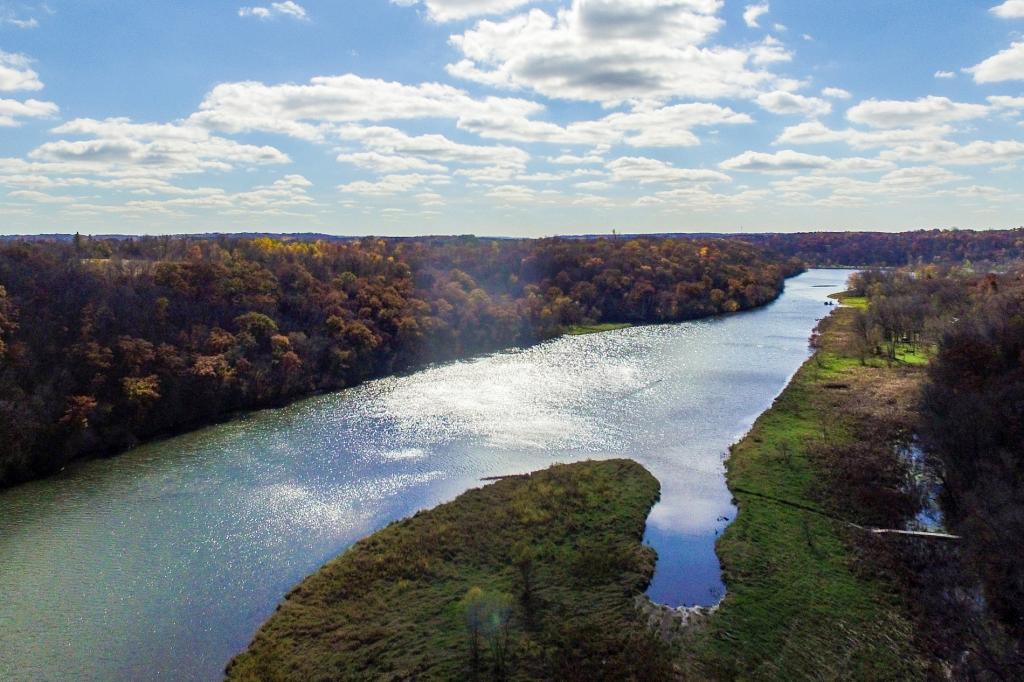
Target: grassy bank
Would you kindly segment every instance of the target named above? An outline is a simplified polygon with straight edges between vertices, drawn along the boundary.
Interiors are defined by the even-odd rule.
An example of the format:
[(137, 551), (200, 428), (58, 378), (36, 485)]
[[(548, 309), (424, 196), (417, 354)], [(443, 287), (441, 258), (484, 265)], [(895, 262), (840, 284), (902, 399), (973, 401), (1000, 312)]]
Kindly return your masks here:
[(602, 324), (578, 325), (573, 325), (566, 327), (564, 333), (567, 335), (581, 335), (597, 333), (627, 328), (633, 325), (626, 323), (600, 323)]
[[(856, 308), (838, 308), (821, 326), (817, 353), (803, 366), (769, 411), (763, 414), (746, 437), (733, 448), (728, 463), (728, 481), (740, 511), (717, 545), (728, 595), (706, 625), (683, 644), (684, 667), (692, 676), (703, 679), (853, 680), (918, 679), (925, 677), (924, 664), (913, 645), (913, 626), (891, 582), (861, 570), (856, 557), (857, 534), (865, 533), (843, 522), (868, 523), (886, 515), (877, 494), (886, 484), (878, 470), (892, 463), (882, 454), (892, 434), (898, 432), (902, 413), (911, 409), (922, 374), (916, 364), (869, 362), (864, 364), (845, 351)], [(880, 461), (867, 462), (847, 453), (869, 440), (883, 449), (864, 448)]]
[(393, 524), (357, 544), (296, 587), (259, 631), (249, 649), (230, 664), (227, 677), (234, 680), (491, 679), (663, 679), (670, 673), (665, 648), (638, 626), (633, 600), (645, 588), (654, 570), (654, 552), (641, 544), (647, 514), (659, 495), (659, 483), (641, 466), (627, 459), (556, 466), (526, 477), (508, 478), (466, 493), (449, 503)]

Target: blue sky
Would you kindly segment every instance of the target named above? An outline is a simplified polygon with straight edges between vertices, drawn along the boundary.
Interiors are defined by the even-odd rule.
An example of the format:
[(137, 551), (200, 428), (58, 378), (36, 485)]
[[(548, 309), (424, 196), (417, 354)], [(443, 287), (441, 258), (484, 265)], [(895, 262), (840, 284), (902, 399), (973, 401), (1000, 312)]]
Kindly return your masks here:
[(1024, 221), (1024, 0), (745, 0), (572, 0), (537, 2), (518, 0), (338, 0), (125, 2), (99, 1), (0, 2), (0, 232), (167, 233), (262, 230), (370, 234), (466, 233), (528, 236), (609, 231), (772, 231), (1016, 226)]

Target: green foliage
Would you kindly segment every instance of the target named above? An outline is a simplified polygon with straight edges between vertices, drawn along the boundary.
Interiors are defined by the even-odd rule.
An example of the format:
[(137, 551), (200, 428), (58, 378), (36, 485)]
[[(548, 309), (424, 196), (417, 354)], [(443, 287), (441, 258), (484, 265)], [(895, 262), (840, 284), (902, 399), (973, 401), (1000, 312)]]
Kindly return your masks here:
[[(672, 675), (667, 649), (643, 628), (633, 603), (653, 574), (654, 556), (641, 544), (647, 513), (658, 497), (658, 482), (639, 465), (626, 459), (555, 466), (529, 476), (506, 479), (466, 493), (454, 501), (392, 525), (358, 543), (296, 587), (257, 634), (248, 650), (230, 663), (229, 680), (511, 679), (516, 680), (661, 680)], [(576, 576), (582, 557), (606, 556), (601, 573), (583, 584)], [(523, 599), (526, 575), (530, 583), (531, 606)]]
[[(746, 437), (733, 447), (727, 465), (728, 483), (738, 501), (739, 513), (717, 544), (727, 590), (726, 597), (705, 628), (686, 644), (681, 656), (691, 674), (700, 679), (763, 679), (898, 680), (922, 679), (924, 675), (913, 641), (913, 627), (904, 606), (894, 598), (885, 582), (862, 576), (855, 568), (849, 526), (826, 515), (798, 508), (823, 509), (822, 501), (816, 495), (823, 473), (812, 455), (812, 446), (818, 442), (837, 447), (854, 439), (853, 423), (828, 397), (829, 385), (849, 380), (853, 373), (868, 371), (854, 358), (842, 354), (836, 341), (826, 334), (815, 357), (805, 364), (769, 410), (762, 414)], [(844, 317), (854, 311), (838, 310)]]
[(631, 325), (627, 323), (604, 323), (602, 324), (578, 325), (571, 325), (565, 328), (565, 334), (570, 335), (583, 335), (621, 329), (630, 327)]

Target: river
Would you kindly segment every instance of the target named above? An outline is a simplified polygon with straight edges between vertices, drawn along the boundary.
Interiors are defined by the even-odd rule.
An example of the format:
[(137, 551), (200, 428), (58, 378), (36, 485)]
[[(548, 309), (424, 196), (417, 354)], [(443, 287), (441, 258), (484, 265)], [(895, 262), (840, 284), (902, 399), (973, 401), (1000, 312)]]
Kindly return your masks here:
[(722, 476), (725, 452), (770, 404), (809, 353), (807, 340), (817, 320), (829, 312), (826, 295), (841, 289), (850, 271), (814, 270), (788, 281), (785, 293), (771, 306), (734, 315), (673, 325), (647, 326), (578, 337), (563, 337), (537, 346), (432, 367), (407, 376), (386, 378), (139, 447), (119, 457), (75, 465), (56, 477), (0, 492), (0, 680), (218, 680), (227, 661), (244, 647), (290, 587), (358, 539), (393, 520), (450, 499), (487, 476), (526, 472), (560, 461), (627, 456), (643, 463), (662, 482), (662, 500), (651, 512), (646, 539), (660, 554), (650, 596), (669, 605), (712, 604), (724, 593), (713, 541), (736, 512)]

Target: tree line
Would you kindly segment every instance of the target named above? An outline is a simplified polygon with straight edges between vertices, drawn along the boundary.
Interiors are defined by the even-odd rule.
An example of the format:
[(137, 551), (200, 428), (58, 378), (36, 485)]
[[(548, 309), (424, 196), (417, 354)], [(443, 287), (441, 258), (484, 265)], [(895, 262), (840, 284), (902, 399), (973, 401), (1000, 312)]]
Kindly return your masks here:
[(1024, 273), (980, 278), (970, 284), (968, 306), (950, 323), (940, 342), (922, 398), (922, 433), (930, 452), (940, 464), (944, 490), (944, 509), (951, 526), (963, 536), (964, 554), (980, 578), (989, 607), (1017, 640), (1019, 660), (1024, 665)]
[(927, 377), (920, 396), (914, 429), (924, 450), (926, 463), (941, 483), (940, 501), (946, 527), (962, 538), (954, 546), (909, 549), (905, 558), (921, 576), (914, 603), (949, 631), (950, 641), (969, 652), (962, 665), (978, 674), (971, 679), (1017, 679), (1024, 666), (1024, 269), (1010, 267), (1007, 272), (979, 274), (961, 266), (946, 268), (931, 266), (912, 270), (866, 271), (851, 277), (851, 292), (869, 298), (870, 306), (857, 317), (855, 346), (862, 359), (873, 355), (893, 360), (899, 347), (919, 347), (928, 357)]
[(238, 410), (281, 404), (296, 397), (349, 386), (362, 380), (434, 362), (548, 339), (574, 324), (673, 322), (740, 310), (770, 302), (782, 291), (784, 278), (802, 269), (796, 260), (766, 257), (759, 248), (738, 241), (673, 239), (507, 240), (464, 238), (366, 239), (335, 241), (258, 237), (95, 239), (0, 242), (0, 464), (0, 487), (55, 471), (76, 456), (117, 452), (153, 436), (207, 423)]
[(742, 235), (738, 238), (760, 246), (779, 257), (786, 258), (794, 257), (813, 266), (823, 267), (842, 266), (856, 267), (875, 266), (897, 267), (936, 264), (954, 265), (972, 262), (980, 267), (1024, 259), (1024, 227), (1010, 230), (985, 230), (981, 231), (946, 229), (921, 230), (905, 232), (830, 232), (784, 233)]

